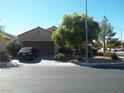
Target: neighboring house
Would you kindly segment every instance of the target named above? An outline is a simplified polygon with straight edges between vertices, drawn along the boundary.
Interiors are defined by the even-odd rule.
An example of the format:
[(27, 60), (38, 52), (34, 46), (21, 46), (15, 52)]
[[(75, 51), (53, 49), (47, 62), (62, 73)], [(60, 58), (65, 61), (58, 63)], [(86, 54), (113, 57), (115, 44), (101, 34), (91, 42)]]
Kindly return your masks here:
[(6, 47), (8, 44), (8, 43), (12, 42), (12, 41), (17, 39), (17, 37), (11, 34), (4, 32), (3, 31), (4, 35), (3, 33), (3, 38), (0, 42), (0, 52), (3, 51), (7, 51)]
[(54, 26), (51, 27), (46, 29), (47, 30), (50, 32), (52, 32), (56, 30), (58, 28)]
[(51, 41), (51, 37), (52, 33), (50, 32), (52, 32), (56, 29), (54, 29), (55, 27), (54, 26), (47, 29), (44, 29), (40, 27), (35, 28), (19, 35), (18, 36), (20, 42), (23, 47), (34, 47), (38, 49), (41, 55), (42, 54), (54, 54), (56, 50), (56, 49), (53, 42)]

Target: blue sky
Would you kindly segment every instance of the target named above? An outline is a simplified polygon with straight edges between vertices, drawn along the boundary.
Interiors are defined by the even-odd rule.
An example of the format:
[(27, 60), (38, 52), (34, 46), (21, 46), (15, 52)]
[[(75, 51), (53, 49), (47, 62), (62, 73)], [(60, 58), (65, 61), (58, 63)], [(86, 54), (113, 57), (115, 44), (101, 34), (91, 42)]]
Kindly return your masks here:
[[(47, 28), (54, 25), (57, 26), (61, 23), (62, 19), (62, 17), (66, 14), (71, 14), (76, 12), (80, 14), (85, 13), (85, 0), (0, 0), (0, 24), (2, 24), (6, 27), (5, 30), (7, 32), (12, 34), (17, 35), (29, 30), (38, 26), (40, 26), (44, 28)], [(93, 17), (94, 19), (95, 20), (100, 22), (102, 19), (104, 15), (108, 17), (112, 26), (117, 27), (115, 30), (117, 33), (116, 37), (119, 37), (120, 39), (120, 31), (122, 31), (123, 33), (124, 34), (123, 30), (124, 30), (124, 0), (88, 0), (88, 15)], [(124, 35), (123, 36), (123, 41), (124, 39)]]

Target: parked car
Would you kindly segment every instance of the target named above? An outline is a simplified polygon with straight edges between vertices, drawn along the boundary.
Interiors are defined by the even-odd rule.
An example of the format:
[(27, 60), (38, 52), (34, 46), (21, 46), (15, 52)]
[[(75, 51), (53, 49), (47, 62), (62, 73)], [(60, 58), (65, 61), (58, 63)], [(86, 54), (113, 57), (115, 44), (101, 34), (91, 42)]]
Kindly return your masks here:
[(21, 49), (20, 50), (17, 54), (17, 58), (20, 60), (33, 60), (37, 58), (38, 56), (38, 50), (36, 48), (32, 47), (24, 47)]

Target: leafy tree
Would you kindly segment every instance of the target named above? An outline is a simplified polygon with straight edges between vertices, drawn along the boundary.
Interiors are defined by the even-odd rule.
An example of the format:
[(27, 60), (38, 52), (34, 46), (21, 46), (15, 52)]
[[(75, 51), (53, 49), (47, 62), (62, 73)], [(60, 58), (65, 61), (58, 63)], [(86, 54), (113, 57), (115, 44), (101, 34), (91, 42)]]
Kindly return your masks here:
[[(65, 15), (63, 18), (63, 20), (59, 27), (58, 27), (56, 31), (54, 31), (52, 35), (52, 39), (57, 46), (61, 48), (79, 49), (82, 45), (83, 44), (85, 43), (85, 20), (86, 16), (83, 14), (84, 15), (79, 15), (76, 13), (75, 13), (71, 15)], [(99, 27), (97, 22), (93, 20), (93, 18), (92, 17), (88, 17), (88, 33), (89, 43), (93, 41), (94, 38), (94, 40), (98, 39)]]
[(93, 48), (99, 49), (102, 48), (102, 43), (100, 41), (96, 41), (92, 43)]
[(15, 39), (15, 41), (11, 42), (7, 45), (7, 49), (10, 55), (12, 55), (13, 57), (17, 57), (16, 56), (18, 52), (21, 48), (20, 42), (19, 44)]
[[(3, 30), (4, 32), (4, 29), (2, 25), (0, 25), (0, 45), (1, 47), (4, 37), (3, 39), (4, 34)], [(1, 48), (0, 50), (0, 54), (2, 52)]]
[(107, 42), (108, 48), (111, 48), (109, 49), (114, 48), (115, 48), (121, 45), (121, 41), (118, 40), (118, 38), (114, 38), (112, 39)]
[(4, 40), (3, 39), (4, 31), (3, 33), (4, 30), (2, 25), (0, 25), (0, 41)]
[(100, 26), (100, 34), (99, 38), (103, 45), (104, 53), (105, 53), (107, 47), (106, 46), (107, 41), (110, 40), (111, 40), (112, 37), (116, 35), (115, 34), (117, 33), (113, 32), (113, 28), (110, 23), (107, 17), (105, 15), (100, 23), (99, 28)]

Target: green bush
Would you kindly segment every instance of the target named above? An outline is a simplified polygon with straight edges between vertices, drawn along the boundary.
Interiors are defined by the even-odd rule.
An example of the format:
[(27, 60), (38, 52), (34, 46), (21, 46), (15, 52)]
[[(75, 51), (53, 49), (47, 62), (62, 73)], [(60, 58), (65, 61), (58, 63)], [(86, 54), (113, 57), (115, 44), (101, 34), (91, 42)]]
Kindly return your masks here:
[(71, 56), (66, 56), (66, 55), (62, 53), (59, 53), (55, 55), (54, 59), (58, 61), (61, 61), (66, 62), (71, 60), (72, 59), (74, 58)]
[(108, 57), (112, 57), (112, 52), (108, 52), (104, 53), (104, 56)]
[(75, 56), (76, 60), (81, 61), (82, 61), (82, 56), (81, 55), (77, 55)]
[[(81, 47), (83, 48), (78, 49), (75, 54), (76, 55), (80, 55), (84, 57), (86, 52), (86, 48), (85, 47)], [(92, 47), (89, 46), (88, 49), (88, 57), (92, 57), (93, 51)]]
[(18, 52), (21, 48), (20, 42), (19, 44), (17, 41), (14, 41), (12, 42), (7, 45), (7, 49), (10, 55), (12, 55), (13, 57), (17, 57), (16, 56)]
[(1, 52), (0, 55), (0, 62), (10, 62), (10, 60), (9, 55), (5, 52)]
[(55, 56), (55, 60), (62, 61), (65, 59), (65, 55), (62, 53), (57, 54)]

